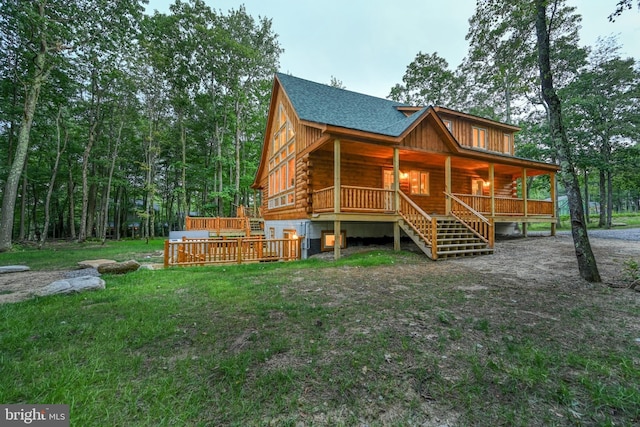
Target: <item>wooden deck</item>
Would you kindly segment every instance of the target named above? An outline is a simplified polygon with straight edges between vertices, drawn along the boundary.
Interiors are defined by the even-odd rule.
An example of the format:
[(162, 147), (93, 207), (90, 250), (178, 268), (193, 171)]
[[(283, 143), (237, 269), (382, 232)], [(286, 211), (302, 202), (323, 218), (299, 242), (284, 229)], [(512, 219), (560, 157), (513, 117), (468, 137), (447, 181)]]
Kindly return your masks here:
[(254, 218), (245, 216), (243, 217), (186, 217), (185, 227), (186, 231), (199, 230), (209, 231), (210, 237), (239, 237), (260, 236), (264, 236), (263, 221), (261, 218)]

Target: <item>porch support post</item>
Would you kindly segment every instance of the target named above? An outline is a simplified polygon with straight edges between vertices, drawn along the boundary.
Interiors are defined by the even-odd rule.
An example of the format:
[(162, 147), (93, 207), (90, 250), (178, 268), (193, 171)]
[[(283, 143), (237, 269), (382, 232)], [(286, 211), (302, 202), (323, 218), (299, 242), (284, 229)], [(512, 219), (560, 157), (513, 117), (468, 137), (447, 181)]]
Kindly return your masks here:
[(495, 164), (491, 163), (489, 165), (488, 176), (490, 184), (490, 207), (491, 217), (495, 216), (495, 182), (494, 169), (494, 165)]
[[(452, 189), (451, 182), (452, 182), (451, 175), (452, 177), (451, 170), (451, 156), (447, 156), (445, 159), (445, 192), (452, 195)], [(451, 199), (447, 196), (445, 199), (445, 215), (449, 215), (451, 211)]]
[(553, 205), (552, 212), (552, 216), (553, 218), (551, 224), (551, 236), (556, 236), (556, 230), (558, 217), (557, 212), (556, 184), (556, 176), (555, 172), (550, 172), (550, 197)]
[[(340, 140), (335, 138), (334, 143), (334, 213), (339, 214), (341, 210), (341, 167)], [(334, 220), (334, 259), (337, 260), (341, 257), (341, 227), (340, 220)]]
[(526, 220), (528, 215), (527, 194), (527, 172), (526, 168), (523, 168), (522, 173), (522, 185), (523, 207), (523, 211), (524, 215), (523, 222), (523, 236), (527, 238), (527, 224)]
[[(399, 179), (400, 175), (399, 166), (399, 150), (396, 146), (393, 149), (393, 164), (394, 186), (394, 209), (397, 215), (400, 210), (400, 197), (399, 193), (400, 189), (400, 184)], [(394, 250), (398, 252), (401, 248), (400, 239), (400, 228), (397, 220), (393, 224), (394, 240)]]

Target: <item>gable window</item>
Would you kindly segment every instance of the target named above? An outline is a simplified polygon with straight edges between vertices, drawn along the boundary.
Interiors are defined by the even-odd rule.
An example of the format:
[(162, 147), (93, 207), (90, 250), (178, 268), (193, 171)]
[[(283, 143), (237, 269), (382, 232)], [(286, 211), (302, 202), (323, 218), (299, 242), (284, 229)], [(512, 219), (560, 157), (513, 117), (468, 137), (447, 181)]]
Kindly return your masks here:
[(448, 130), (451, 132), (452, 132), (452, 124), (451, 120), (443, 120), (443, 122)]
[(413, 170), (409, 172), (410, 188), (411, 194), (416, 195), (429, 195), (429, 173), (424, 171)]
[(473, 127), (472, 130), (472, 146), (475, 148), (487, 149), (487, 130), (483, 128)]
[(274, 126), (274, 132), (271, 147), (271, 155), (269, 161), (269, 194), (268, 206), (270, 209), (292, 205), (294, 204), (295, 172), (295, 134), (292, 124), (287, 115), (284, 106), (280, 103)]
[(503, 152), (507, 154), (513, 154), (512, 147), (512, 135), (510, 134), (505, 133), (503, 137)]

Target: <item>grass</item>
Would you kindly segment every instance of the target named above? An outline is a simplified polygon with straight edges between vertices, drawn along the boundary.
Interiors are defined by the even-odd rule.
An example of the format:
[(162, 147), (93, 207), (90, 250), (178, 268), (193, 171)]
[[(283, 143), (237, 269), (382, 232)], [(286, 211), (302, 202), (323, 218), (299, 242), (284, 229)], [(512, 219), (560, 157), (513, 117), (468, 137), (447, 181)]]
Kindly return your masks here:
[[(640, 227), (640, 213), (629, 212), (627, 213), (616, 213), (612, 214), (612, 222), (615, 228), (636, 228)], [(546, 231), (550, 229), (551, 223), (532, 223), (528, 225), (528, 229), (532, 231)], [(570, 230), (570, 220), (569, 215), (560, 215), (560, 221), (557, 228), (559, 230)], [(599, 229), (598, 224), (599, 214), (592, 214), (590, 218), (591, 220), (588, 225), (588, 229)]]
[[(378, 251), (354, 255), (338, 262), (316, 261), (143, 271), (106, 278), (106, 291), (41, 298), (0, 306), (0, 369), (2, 376), (0, 403), (63, 403), (71, 405), (71, 426), (165, 426), (430, 425), (637, 425), (640, 421), (640, 346), (634, 342), (633, 327), (621, 330), (612, 312), (633, 322), (640, 316), (640, 305), (632, 299), (611, 301), (611, 295), (596, 288), (573, 294), (566, 289), (545, 300), (550, 289), (515, 289), (502, 285), (469, 294), (458, 287), (481, 280), (477, 273), (442, 274), (443, 263), (433, 263), (413, 254)], [(59, 247), (52, 261), (48, 252), (20, 248), (21, 258), (42, 268), (65, 268), (81, 258), (106, 257), (99, 249)], [(150, 250), (138, 242), (110, 243), (108, 257), (118, 260), (144, 258)], [(0, 262), (16, 259), (13, 253), (0, 255)]]
[(84, 243), (46, 242), (45, 246), (40, 250), (33, 244), (14, 244), (12, 251), (0, 254), (0, 264), (5, 265), (27, 265), (33, 270), (55, 270), (76, 268), (79, 261), (91, 259), (112, 259), (119, 262), (134, 259), (138, 261), (163, 263), (162, 252), (164, 248), (164, 239), (151, 239), (148, 243), (144, 240), (108, 241), (103, 245), (100, 241), (89, 240)]

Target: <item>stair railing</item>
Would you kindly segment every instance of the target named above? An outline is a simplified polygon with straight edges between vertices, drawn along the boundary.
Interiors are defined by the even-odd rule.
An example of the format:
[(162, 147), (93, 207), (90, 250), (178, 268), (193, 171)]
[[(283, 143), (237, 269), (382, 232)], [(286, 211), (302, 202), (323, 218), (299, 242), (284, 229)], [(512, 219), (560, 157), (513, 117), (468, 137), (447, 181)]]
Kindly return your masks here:
[(425, 212), (403, 192), (399, 190), (400, 199), (399, 214), (414, 231), (427, 245), (431, 247), (432, 259), (437, 259), (437, 222), (436, 218), (433, 218)]
[(488, 244), (488, 248), (494, 248), (494, 243), (493, 220), (488, 219), (457, 197), (444, 191), (445, 196), (451, 200), (451, 209), (450, 214), (455, 217), (478, 237)]

